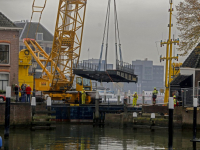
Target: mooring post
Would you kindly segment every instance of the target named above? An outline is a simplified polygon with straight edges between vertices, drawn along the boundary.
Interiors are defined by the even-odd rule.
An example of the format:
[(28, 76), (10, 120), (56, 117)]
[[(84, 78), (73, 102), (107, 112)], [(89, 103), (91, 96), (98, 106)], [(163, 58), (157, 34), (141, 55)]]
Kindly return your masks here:
[(169, 107), (169, 115), (168, 130), (168, 149), (171, 150), (173, 149), (173, 114), (174, 106), (173, 97), (169, 97), (169, 105), (168, 103)]
[(128, 91), (128, 96), (129, 102), (128, 102), (130, 105), (130, 100), (131, 94), (129, 89)]
[(47, 97), (47, 110), (50, 111), (51, 111), (51, 105), (52, 105), (51, 101), (51, 97)]
[(106, 102), (106, 90), (104, 90), (104, 102)]
[(118, 88), (117, 100), (117, 105), (119, 105), (120, 101), (120, 90)]
[(151, 131), (154, 131), (153, 126), (155, 126), (155, 113), (151, 113), (151, 126), (150, 127)]
[(197, 117), (197, 98), (194, 98), (193, 101), (193, 105), (194, 109), (193, 114), (193, 150), (196, 150), (196, 140), (195, 142), (196, 136), (196, 131)]
[(32, 119), (33, 121), (33, 117), (35, 113), (36, 101), (35, 97), (32, 97), (31, 101), (32, 113)]
[[(51, 110), (51, 105), (52, 105), (51, 101), (51, 97), (47, 97), (47, 110), (49, 111), (48, 116), (51, 116), (51, 112), (50, 114)], [(48, 119), (49, 121), (51, 120), (49, 119)]]
[(12, 87), (8, 86), (6, 88), (6, 98), (5, 113), (5, 127), (4, 134), (4, 138), (7, 139), (9, 138), (9, 133), (10, 119), (10, 104), (11, 92), (11, 88)]
[(145, 93), (143, 89), (142, 96), (142, 105), (144, 105), (145, 95), (144, 97)]
[(137, 112), (133, 112), (133, 119), (134, 125), (137, 121)]
[(95, 102), (95, 119), (98, 119), (99, 117), (99, 93), (100, 92), (96, 91)]

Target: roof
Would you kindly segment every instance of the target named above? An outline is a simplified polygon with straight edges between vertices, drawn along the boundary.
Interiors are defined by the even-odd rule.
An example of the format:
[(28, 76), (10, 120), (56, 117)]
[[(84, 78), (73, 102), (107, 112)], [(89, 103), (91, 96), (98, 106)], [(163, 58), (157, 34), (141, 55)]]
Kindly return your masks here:
[(16, 27), (16, 25), (10, 20), (1, 12), (0, 13), (0, 27)]
[(183, 63), (181, 67), (197, 68), (200, 68), (200, 44), (198, 44), (195, 48), (186, 59)]
[(190, 77), (192, 76), (190, 75), (179, 75), (173, 80), (172, 81), (170, 84), (171, 85), (180, 85), (181, 83), (182, 82), (189, 78)]
[[(29, 30), (28, 37), (28, 38), (32, 38), (35, 39), (35, 34), (37, 30), (37, 33), (43, 33), (43, 41), (53, 41), (53, 35), (41, 24), (37, 22), (30, 22), (32, 23), (25, 21), (27, 22), (15, 22), (15, 25), (18, 27), (22, 27), (23, 29), (24, 30), (20, 30), (20, 38), (21, 40), (27, 37), (27, 33)], [(30, 24), (30, 29), (29, 27)], [(37, 28), (38, 26), (38, 30)]]

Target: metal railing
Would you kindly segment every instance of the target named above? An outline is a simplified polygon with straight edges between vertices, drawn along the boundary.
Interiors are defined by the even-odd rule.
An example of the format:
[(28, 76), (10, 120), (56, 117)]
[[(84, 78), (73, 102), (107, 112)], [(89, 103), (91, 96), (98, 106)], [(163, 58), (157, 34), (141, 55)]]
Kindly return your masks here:
[[(97, 71), (98, 69), (98, 65), (94, 64), (95, 63), (84, 62), (80, 61), (79, 63), (73, 63), (73, 68), (76, 69), (83, 69), (93, 71)], [(128, 63), (122, 61), (116, 60), (116, 70), (118, 70), (134, 74), (134, 65), (132, 65)], [(104, 68), (100, 68), (104, 70), (100, 70), (102, 71), (105, 71), (105, 67), (102, 67)]]
[(116, 60), (116, 70), (118, 70), (126, 72), (133, 73), (134, 75), (134, 65), (132, 65), (128, 63), (122, 61)]
[(87, 62), (83, 62), (81, 61), (77, 64), (78, 63), (73, 63), (73, 68), (76, 69), (83, 69), (93, 71), (97, 71), (98, 67), (98, 66), (92, 63)]

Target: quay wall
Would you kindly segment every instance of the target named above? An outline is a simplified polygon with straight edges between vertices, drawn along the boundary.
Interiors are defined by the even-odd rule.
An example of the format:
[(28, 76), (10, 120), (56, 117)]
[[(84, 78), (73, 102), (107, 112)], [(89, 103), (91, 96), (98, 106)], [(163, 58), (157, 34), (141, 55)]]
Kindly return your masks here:
[[(146, 126), (146, 128), (151, 128), (152, 124), (152, 121), (154, 121), (154, 126), (164, 127), (168, 127), (168, 108), (165, 106), (143, 106), (142, 112), (138, 113), (138, 117), (137, 118), (133, 118), (133, 113), (129, 113), (113, 114), (110, 113), (109, 115), (108, 112), (105, 116), (105, 124), (106, 126), (123, 128), (126, 127), (142, 126), (142, 127)], [(176, 107), (174, 110), (173, 120), (173, 124), (175, 128), (192, 128), (193, 120), (193, 111), (194, 110), (181, 107)], [(198, 116), (200, 116), (200, 110), (198, 110), (197, 113), (197, 126), (200, 127), (200, 119), (198, 119)], [(151, 113), (155, 113), (156, 114), (155, 119), (150, 119), (150, 115)]]
[[(31, 111), (32, 111), (30, 103), (11, 103), (10, 106), (10, 125), (18, 125), (22, 124), (26, 125), (30, 124), (32, 119), (31, 115)], [(4, 125), (5, 121), (5, 103), (0, 103), (0, 125)]]
[[(155, 124), (157, 126), (167, 127), (168, 125), (168, 117), (165, 116), (168, 114), (168, 108), (165, 106), (143, 106), (142, 112), (138, 113), (138, 115), (137, 119), (133, 118), (133, 113), (122, 113), (116, 114), (110, 113), (106, 113), (105, 118), (105, 125), (109, 126), (122, 127), (128, 126), (132, 127), (134, 125), (146, 125), (151, 126), (152, 121), (150, 118), (150, 113), (156, 113)], [(11, 103), (10, 106), (10, 125), (30, 125), (32, 120), (32, 109), (30, 103)], [(175, 128), (176, 127), (192, 127), (193, 119), (193, 110), (180, 107), (176, 107), (174, 110), (174, 119), (173, 119)], [(85, 112), (84, 114), (84, 118), (83, 117), (83, 116), (79, 119), (90, 119), (92, 120), (91, 117), (87, 117), (92, 115), (88, 114), (93, 110), (87, 110), (86, 112), (86, 106), (82, 107), (81, 108), (79, 114), (73, 115), (75, 107), (71, 108), (73, 107), (59, 108), (55, 109), (56, 112), (56, 120), (63, 120), (63, 118), (58, 118), (57, 116), (64, 116), (70, 119), (66, 119), (69, 121), (73, 120), (75, 116), (79, 116)], [(5, 119), (5, 103), (0, 103), (0, 125), (4, 125)], [(44, 104), (37, 105), (36, 110), (36, 111), (45, 110), (46, 110), (46, 104), (42, 103)], [(200, 119), (198, 119), (198, 116), (200, 116), (200, 110), (198, 110), (197, 113), (197, 125), (200, 126)], [(162, 114), (163, 115), (158, 115), (158, 114)]]

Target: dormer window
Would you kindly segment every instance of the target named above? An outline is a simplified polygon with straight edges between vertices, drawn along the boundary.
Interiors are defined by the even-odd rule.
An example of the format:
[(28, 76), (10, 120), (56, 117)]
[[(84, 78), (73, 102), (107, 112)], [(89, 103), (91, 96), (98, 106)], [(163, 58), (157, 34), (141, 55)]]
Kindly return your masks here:
[(43, 40), (43, 33), (37, 33), (36, 38), (36, 40), (41, 41)]

